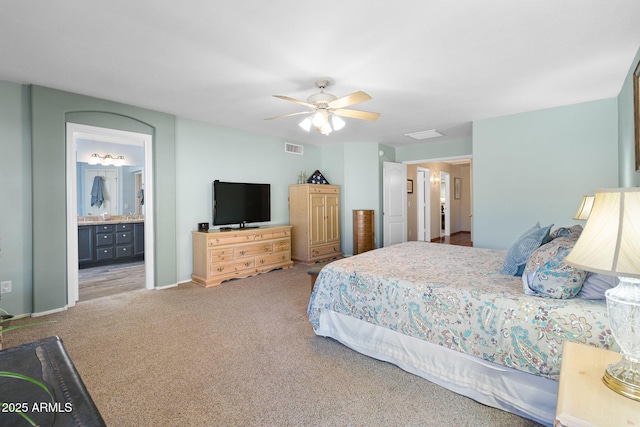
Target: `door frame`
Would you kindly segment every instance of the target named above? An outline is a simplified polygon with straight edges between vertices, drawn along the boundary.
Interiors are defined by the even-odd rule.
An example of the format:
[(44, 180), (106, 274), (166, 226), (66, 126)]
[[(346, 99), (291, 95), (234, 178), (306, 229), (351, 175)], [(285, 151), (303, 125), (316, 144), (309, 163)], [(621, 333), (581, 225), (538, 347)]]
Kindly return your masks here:
[[(403, 163), (408, 164), (406, 165), (413, 164), (433, 163), (442, 162), (452, 162), (469, 161), (471, 165), (470, 166), (470, 179), (469, 186), (470, 208), (470, 220), (471, 236), (472, 242), (474, 237), (474, 226), (473, 205), (474, 207), (473, 198), (473, 155), (469, 154), (470, 155), (464, 155), (432, 158), (428, 158), (417, 160), (404, 161)], [(439, 201), (439, 195), (438, 198)]]
[(152, 135), (66, 122), (66, 165), (67, 245), (67, 307), (74, 307), (79, 298), (78, 246), (77, 185), (77, 139), (89, 139), (107, 142), (117, 142), (130, 141), (144, 146), (145, 207), (145, 220), (144, 224), (145, 238), (144, 242), (145, 254), (145, 290), (154, 289), (155, 278), (154, 273), (154, 234), (153, 185), (152, 154), (153, 139)]
[(417, 208), (417, 215), (418, 231), (417, 240), (431, 242), (431, 188), (430, 169), (421, 167), (417, 167), (417, 190), (418, 200), (416, 208)]

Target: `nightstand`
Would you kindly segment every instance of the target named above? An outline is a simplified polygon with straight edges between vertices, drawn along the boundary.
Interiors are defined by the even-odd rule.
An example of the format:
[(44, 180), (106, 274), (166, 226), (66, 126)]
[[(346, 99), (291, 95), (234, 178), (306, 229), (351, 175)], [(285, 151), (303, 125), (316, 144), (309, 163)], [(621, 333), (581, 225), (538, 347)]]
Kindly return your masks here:
[(563, 348), (556, 416), (554, 427), (580, 427), (609, 426), (614, 427), (640, 425), (640, 401), (635, 401), (618, 394), (611, 390), (603, 383), (602, 378), (604, 371), (609, 364), (620, 360), (621, 356), (619, 353), (570, 342), (564, 342)]

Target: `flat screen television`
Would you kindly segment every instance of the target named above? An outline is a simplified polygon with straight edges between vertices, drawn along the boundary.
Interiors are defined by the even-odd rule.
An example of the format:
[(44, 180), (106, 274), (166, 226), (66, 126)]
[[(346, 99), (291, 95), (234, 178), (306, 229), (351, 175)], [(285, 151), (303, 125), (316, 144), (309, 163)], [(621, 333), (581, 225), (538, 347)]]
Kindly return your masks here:
[(224, 182), (216, 179), (213, 183), (213, 225), (238, 225), (239, 228), (245, 228), (250, 223), (267, 222), (271, 220), (270, 197), (270, 184), (243, 183), (235, 182)]

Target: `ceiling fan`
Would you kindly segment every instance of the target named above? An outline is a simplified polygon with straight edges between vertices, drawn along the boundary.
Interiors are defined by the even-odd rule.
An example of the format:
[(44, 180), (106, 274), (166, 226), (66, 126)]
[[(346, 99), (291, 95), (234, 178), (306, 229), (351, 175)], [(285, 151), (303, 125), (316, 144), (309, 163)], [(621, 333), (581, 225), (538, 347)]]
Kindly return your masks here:
[(323, 91), (329, 84), (329, 80), (318, 80), (314, 83), (321, 91), (308, 97), (306, 102), (285, 96), (278, 95), (274, 95), (274, 97), (299, 104), (307, 107), (311, 110), (267, 118), (266, 120), (288, 117), (299, 115), (309, 115), (298, 125), (308, 132), (309, 132), (312, 126), (325, 135), (329, 135), (332, 131), (341, 129), (345, 126), (345, 122), (340, 118), (342, 117), (373, 121), (377, 120), (381, 114), (377, 113), (344, 108), (372, 99), (369, 95), (361, 91), (339, 98), (332, 94)]

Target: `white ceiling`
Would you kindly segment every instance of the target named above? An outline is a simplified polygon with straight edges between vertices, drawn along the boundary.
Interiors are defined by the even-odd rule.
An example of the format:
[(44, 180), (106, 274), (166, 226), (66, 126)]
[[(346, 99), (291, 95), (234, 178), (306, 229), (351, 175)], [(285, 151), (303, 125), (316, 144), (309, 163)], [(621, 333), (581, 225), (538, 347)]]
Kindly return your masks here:
[[(640, 0), (458, 0), (348, 1), (252, 0), (230, 1), (194, 0), (76, 0), (58, 1), (24, 0), (2, 2), (0, 9), (0, 80), (40, 85), (134, 105), (183, 117), (271, 136), (288, 141), (318, 144), (365, 141), (400, 146), (420, 143), (403, 135), (435, 128), (446, 136), (421, 143), (469, 137), (473, 120), (617, 96), (640, 44)], [(347, 127), (327, 137), (317, 132), (307, 133), (297, 126), (300, 116), (269, 121), (265, 118), (304, 110), (301, 106), (272, 97), (275, 93), (303, 100), (317, 91), (314, 81), (325, 76), (333, 83), (327, 91), (340, 97), (362, 89), (374, 98), (352, 108), (382, 113), (377, 122), (346, 119)]]

